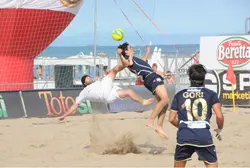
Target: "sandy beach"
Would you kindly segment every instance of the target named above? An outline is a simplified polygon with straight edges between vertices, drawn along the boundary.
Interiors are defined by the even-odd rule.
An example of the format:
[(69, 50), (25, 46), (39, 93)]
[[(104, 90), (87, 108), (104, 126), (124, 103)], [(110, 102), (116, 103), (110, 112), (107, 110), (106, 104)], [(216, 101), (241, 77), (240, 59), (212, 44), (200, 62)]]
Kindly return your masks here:
[[(0, 160), (0, 166), (21, 167), (72, 167), (76, 166), (87, 167), (172, 167), (176, 140), (176, 128), (169, 124), (167, 117), (165, 123), (165, 129), (169, 135), (169, 139), (160, 138), (154, 131), (145, 126), (146, 118), (150, 112), (140, 113), (131, 113), (105, 114), (91, 114), (80, 116), (71, 116), (61, 123), (55, 123), (53, 118), (8, 119), (0, 121), (0, 151), (1, 155)], [(249, 109), (238, 108), (236, 113), (232, 112), (231, 108), (224, 109), (225, 123), (223, 134), (223, 141), (218, 141), (215, 137), (214, 140), (219, 160), (219, 167), (248, 167), (250, 164), (249, 153), (250, 155), (250, 143), (249, 139), (250, 131), (250, 113)], [(202, 162), (197, 161), (197, 155), (193, 154), (193, 160), (187, 163), (187, 167), (204, 167)], [(212, 122), (212, 129), (216, 128), (215, 119), (213, 115)], [(214, 138), (216, 134), (212, 131)]]

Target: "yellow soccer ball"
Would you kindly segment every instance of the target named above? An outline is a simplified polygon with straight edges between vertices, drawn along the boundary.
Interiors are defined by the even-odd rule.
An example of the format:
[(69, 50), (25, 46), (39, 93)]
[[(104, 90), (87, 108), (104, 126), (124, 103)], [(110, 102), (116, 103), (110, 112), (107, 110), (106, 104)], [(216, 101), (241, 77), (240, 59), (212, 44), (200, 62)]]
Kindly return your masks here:
[(124, 33), (122, 29), (120, 28), (118, 28), (112, 31), (112, 38), (117, 41), (119, 41), (123, 39), (124, 37)]

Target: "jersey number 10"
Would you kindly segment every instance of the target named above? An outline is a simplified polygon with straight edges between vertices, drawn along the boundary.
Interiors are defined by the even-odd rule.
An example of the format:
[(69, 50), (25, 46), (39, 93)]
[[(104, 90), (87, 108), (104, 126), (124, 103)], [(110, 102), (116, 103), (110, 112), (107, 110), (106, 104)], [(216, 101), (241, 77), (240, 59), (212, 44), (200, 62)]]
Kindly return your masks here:
[[(188, 121), (193, 121), (193, 115), (195, 119), (199, 121), (204, 120), (206, 119), (207, 113), (207, 103), (205, 99), (203, 98), (198, 98), (197, 100), (196, 98), (192, 104), (191, 99), (186, 99), (186, 100), (182, 105), (181, 107), (184, 109), (185, 108), (187, 112)], [(198, 105), (200, 104), (201, 106), (201, 117), (199, 114), (198, 109)]]

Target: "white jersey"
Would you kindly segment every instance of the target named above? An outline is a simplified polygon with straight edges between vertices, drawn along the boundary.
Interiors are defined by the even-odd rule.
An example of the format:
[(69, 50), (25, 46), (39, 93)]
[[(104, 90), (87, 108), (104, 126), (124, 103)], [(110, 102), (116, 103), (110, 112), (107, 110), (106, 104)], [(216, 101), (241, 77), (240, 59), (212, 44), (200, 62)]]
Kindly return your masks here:
[(80, 93), (78, 97), (76, 97), (76, 102), (79, 103), (83, 102), (85, 100), (99, 101), (103, 100), (103, 96), (102, 92), (101, 81), (96, 81), (91, 84), (85, 87)]
[(79, 95), (76, 99), (76, 103), (80, 103), (84, 101), (85, 100), (89, 100), (97, 102), (103, 101), (112, 102), (116, 99), (119, 98), (117, 91), (117, 90), (121, 88), (117, 87), (116, 88), (113, 84), (113, 81), (109, 76), (105, 76), (101, 81), (96, 81), (86, 87), (81, 91)]

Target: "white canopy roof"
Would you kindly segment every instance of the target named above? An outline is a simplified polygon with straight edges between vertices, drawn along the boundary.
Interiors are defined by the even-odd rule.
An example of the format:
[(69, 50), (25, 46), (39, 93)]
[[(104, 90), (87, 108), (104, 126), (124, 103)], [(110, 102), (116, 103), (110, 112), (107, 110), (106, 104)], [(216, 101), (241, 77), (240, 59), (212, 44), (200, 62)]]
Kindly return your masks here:
[[(40, 57), (34, 60), (34, 64), (37, 65), (85, 65), (94, 66), (94, 56), (86, 55), (75, 55), (77, 56), (73, 56), (66, 58), (62, 59), (54, 57)], [(96, 59), (96, 65), (101, 65), (108, 66), (108, 58), (104, 58), (104, 57), (97, 56)]]

